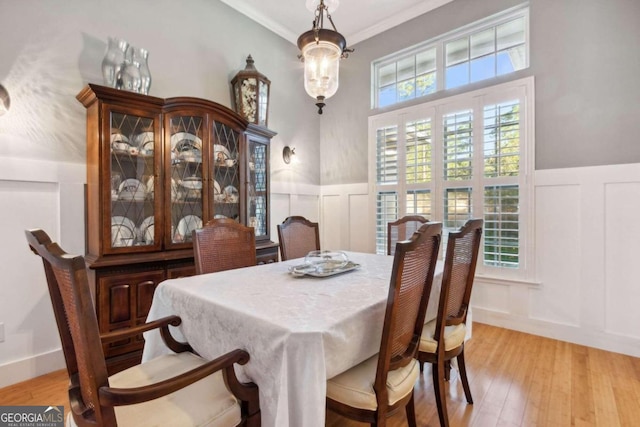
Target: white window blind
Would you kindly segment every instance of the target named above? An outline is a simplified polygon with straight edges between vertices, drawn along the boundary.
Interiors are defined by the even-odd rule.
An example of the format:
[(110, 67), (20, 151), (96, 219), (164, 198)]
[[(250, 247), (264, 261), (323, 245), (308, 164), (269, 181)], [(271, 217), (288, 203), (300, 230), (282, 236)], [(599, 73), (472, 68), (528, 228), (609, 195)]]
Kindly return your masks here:
[(398, 200), (397, 193), (393, 192), (378, 192), (376, 196), (377, 200), (376, 207), (376, 253), (386, 254), (387, 250), (387, 223), (396, 220), (399, 211), (398, 206)]
[(377, 146), (377, 169), (378, 173), (377, 180), (377, 184), (390, 183), (396, 183), (398, 178), (398, 145), (397, 136), (398, 138), (397, 126), (390, 126), (382, 128), (376, 130), (377, 134), (377, 138), (376, 142)]
[(478, 268), (479, 272), (524, 277), (531, 262), (527, 245), (531, 238), (531, 183), (528, 176), (533, 169), (533, 121), (529, 119), (533, 113), (533, 78), (528, 78), (441, 100), (370, 117), (369, 128), (375, 155), (371, 176), (375, 176), (376, 218), (376, 247), (378, 253), (386, 253), (386, 224), (405, 215), (422, 215), (431, 221), (442, 221), (444, 234), (441, 256), (446, 249), (446, 236), (449, 231), (458, 229), (470, 218), (484, 218), (484, 228), (482, 248)]
[(443, 117), (443, 155), (444, 177), (445, 181), (458, 180), (467, 180), (471, 178), (472, 174), (472, 161), (473, 155), (472, 134), (473, 114), (472, 110), (467, 110), (448, 114)]

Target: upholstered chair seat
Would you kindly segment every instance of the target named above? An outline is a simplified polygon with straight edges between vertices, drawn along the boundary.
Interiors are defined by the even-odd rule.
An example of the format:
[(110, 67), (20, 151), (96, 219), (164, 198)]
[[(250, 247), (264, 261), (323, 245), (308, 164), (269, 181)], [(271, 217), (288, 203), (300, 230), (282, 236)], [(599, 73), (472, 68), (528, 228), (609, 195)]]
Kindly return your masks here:
[[(445, 351), (450, 351), (462, 345), (466, 335), (466, 328), (464, 323), (456, 325), (446, 326), (444, 334)], [(436, 353), (438, 344), (434, 337), (436, 328), (437, 320), (435, 319), (425, 324), (421, 337), (419, 349), (420, 352), (431, 353)]]
[[(374, 411), (378, 408), (374, 386), (377, 370), (378, 356), (376, 355), (331, 379), (327, 383), (327, 397), (352, 407)], [(389, 371), (386, 382), (389, 406), (393, 405), (411, 393), (420, 374), (418, 361), (414, 360), (404, 367)]]
[[(119, 406), (114, 408), (119, 427), (135, 427), (145, 425), (165, 425), (189, 427), (193, 426), (222, 427), (238, 425), (242, 422), (240, 404), (225, 386), (222, 374), (219, 370), (214, 374), (175, 392), (157, 399), (135, 405)], [(131, 388), (153, 384), (183, 373), (206, 363), (206, 361), (188, 351), (177, 354), (163, 355), (146, 363), (132, 367), (109, 377), (110, 386), (116, 388)], [(76, 427), (73, 417), (69, 415), (67, 427)]]

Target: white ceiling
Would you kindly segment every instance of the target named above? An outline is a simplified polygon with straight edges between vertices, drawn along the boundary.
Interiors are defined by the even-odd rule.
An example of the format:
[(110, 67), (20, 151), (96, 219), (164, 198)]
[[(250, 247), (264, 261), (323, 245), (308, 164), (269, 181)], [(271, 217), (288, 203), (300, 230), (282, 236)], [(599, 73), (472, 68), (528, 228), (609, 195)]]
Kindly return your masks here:
[[(393, 27), (454, 0), (341, 0), (335, 11), (330, 10), (333, 21), (337, 29), (346, 39), (349, 46), (353, 45)], [(314, 9), (320, 0), (220, 0), (226, 4), (294, 44), (300, 34), (311, 29), (314, 16)], [(330, 23), (325, 20), (324, 28), (331, 28)], [(305, 3), (313, 3), (310, 11)]]

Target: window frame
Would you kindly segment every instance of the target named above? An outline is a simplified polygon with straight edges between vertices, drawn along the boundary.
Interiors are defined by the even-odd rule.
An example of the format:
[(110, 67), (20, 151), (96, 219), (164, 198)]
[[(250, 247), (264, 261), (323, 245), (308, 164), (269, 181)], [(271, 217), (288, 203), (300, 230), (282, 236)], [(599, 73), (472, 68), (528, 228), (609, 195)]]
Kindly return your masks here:
[[(377, 207), (371, 213), (375, 231), (376, 251), (380, 252), (380, 239), (377, 211), (378, 193), (395, 191), (397, 195), (398, 217), (412, 213), (407, 211), (406, 193), (415, 190), (431, 190), (430, 221), (443, 221), (444, 209), (444, 194), (447, 189), (472, 188), (471, 218), (484, 218), (484, 189), (496, 185), (512, 185), (516, 181), (519, 189), (518, 201), (519, 243), (519, 266), (514, 268), (484, 265), (484, 235), (482, 244), (481, 257), (477, 267), (477, 275), (517, 280), (532, 280), (534, 276), (534, 190), (533, 183), (535, 146), (534, 133), (535, 128), (534, 111), (534, 77), (527, 77), (509, 82), (491, 86), (461, 94), (370, 116), (368, 122), (369, 144), (369, 189), (372, 205)], [(483, 145), (484, 125), (483, 114), (485, 106), (506, 102), (518, 99), (520, 107), (520, 157), (519, 174), (515, 179), (508, 177), (486, 178), (484, 171), (484, 152)], [(472, 159), (474, 172), (470, 180), (445, 181), (443, 175), (443, 118), (446, 114), (471, 108), (474, 114), (480, 112), (480, 116), (472, 122), (472, 142), (475, 155)], [(402, 152), (406, 146), (405, 129), (408, 122), (431, 118), (432, 158), (431, 183), (406, 184), (406, 158)], [(377, 184), (377, 128), (397, 126), (398, 177), (395, 182)], [(441, 248), (440, 257), (445, 253)]]
[[(457, 90), (469, 85), (484, 82), (529, 68), (530, 64), (529, 6), (528, 2), (522, 4), (474, 22), (439, 36), (375, 60), (371, 64), (371, 109), (386, 109), (396, 107), (415, 100), (431, 96), (446, 90)], [(525, 63), (522, 69), (503, 74), (497, 74), (488, 78), (474, 81), (448, 89), (446, 87), (446, 44), (464, 38), (469, 38), (473, 35), (491, 28), (495, 28), (506, 23), (519, 18), (524, 18), (524, 43)], [(381, 107), (379, 101), (380, 88), (379, 83), (380, 69), (392, 64), (396, 65), (396, 79), (394, 84), (398, 85), (398, 63), (410, 57), (414, 57), (414, 69), (413, 80), (417, 79), (415, 60), (416, 55), (435, 48), (436, 67), (435, 72), (436, 83), (435, 91), (419, 96), (414, 96), (404, 100), (399, 100), (396, 92), (396, 102)], [(471, 64), (471, 57), (466, 62)], [(494, 50), (494, 55), (499, 51)]]

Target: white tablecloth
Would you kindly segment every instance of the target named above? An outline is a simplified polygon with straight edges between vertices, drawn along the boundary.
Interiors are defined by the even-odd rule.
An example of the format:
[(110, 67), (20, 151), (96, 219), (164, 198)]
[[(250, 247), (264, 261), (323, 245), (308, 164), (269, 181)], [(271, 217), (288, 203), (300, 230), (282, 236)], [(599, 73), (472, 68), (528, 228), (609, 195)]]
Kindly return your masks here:
[[(321, 427), (325, 425), (326, 380), (365, 360), (379, 351), (385, 307), (388, 294), (393, 258), (389, 256), (348, 252), (349, 258), (362, 266), (357, 270), (328, 278), (294, 277), (288, 273), (289, 267), (300, 263), (301, 259), (165, 281), (156, 288), (148, 321), (172, 314), (180, 316), (183, 321), (176, 336), (183, 335), (204, 358), (211, 359), (236, 348), (246, 349), (250, 355), (250, 363), (236, 369), (241, 380), (250, 380), (259, 385), (263, 427)], [(145, 334), (144, 361), (168, 351), (156, 331)], [(439, 262), (426, 320), (436, 317), (442, 268)]]

